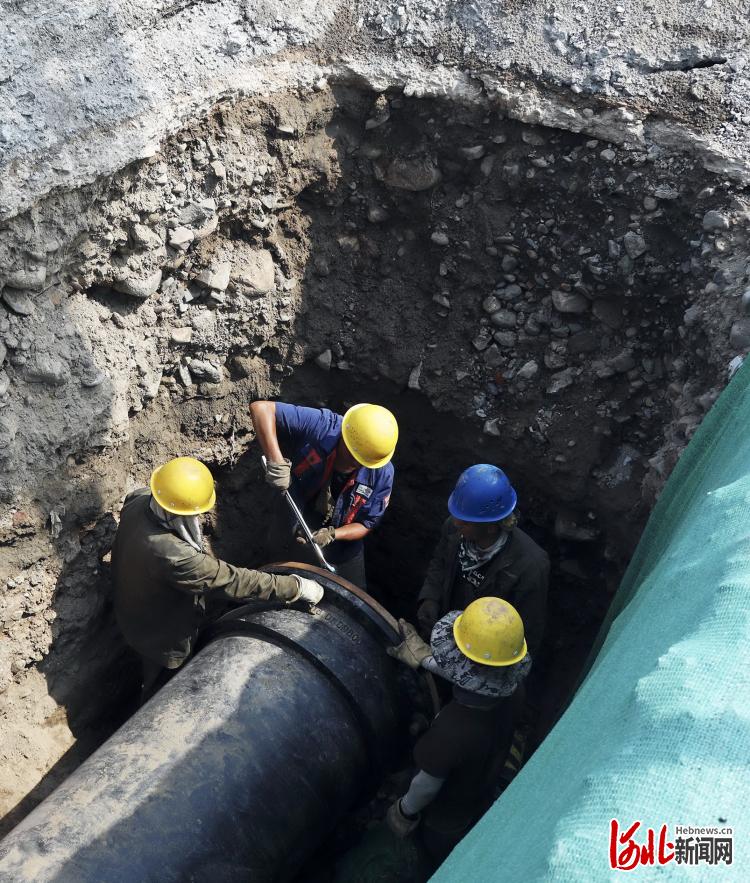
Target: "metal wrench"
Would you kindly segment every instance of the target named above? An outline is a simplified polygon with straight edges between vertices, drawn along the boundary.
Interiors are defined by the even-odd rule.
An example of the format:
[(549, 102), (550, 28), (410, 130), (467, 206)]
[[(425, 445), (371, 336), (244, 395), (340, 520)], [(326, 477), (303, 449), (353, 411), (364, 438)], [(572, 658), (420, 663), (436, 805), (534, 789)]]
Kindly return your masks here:
[[(336, 573), (336, 568), (327, 562), (319, 545), (314, 541), (312, 533), (307, 525), (301, 512), (288, 490), (284, 490), (284, 494), (285, 500), (295, 516), (307, 540), (311, 545), (316, 556), (321, 566), (331, 573)], [(268, 464), (265, 455), (261, 455), (261, 460), (264, 470), (267, 471)]]

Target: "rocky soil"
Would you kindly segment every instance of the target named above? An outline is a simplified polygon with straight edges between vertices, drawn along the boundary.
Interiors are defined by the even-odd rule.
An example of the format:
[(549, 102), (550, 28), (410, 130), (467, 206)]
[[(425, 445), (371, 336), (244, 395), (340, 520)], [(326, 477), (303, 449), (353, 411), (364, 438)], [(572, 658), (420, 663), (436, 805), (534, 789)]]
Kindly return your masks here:
[[(550, 550), (556, 563), (547, 669), (558, 672), (558, 689), (571, 682), (656, 495), (685, 444), (750, 346), (750, 275), (747, 182), (746, 21), (727, 12), (720, 29), (697, 26), (713, 14), (708, 0), (690, 13), (655, 4), (648, 8), (664, 27), (658, 39), (632, 3), (594, 14), (575, 3), (558, 15), (529, 4), (453, 4), (447, 17), (428, 2), (359, 9), (328, 22), (300, 3), (282, 28), (262, 4), (180, 4), (142, 9), (135, 24), (93, 5), (60, 12), (44, 33), (21, 34), (28, 8), (1, 2), (11, 16), (0, 88), (11, 110), (0, 126), (2, 185), (0, 248), (0, 815), (46, 778), (11, 818), (17, 818), (126, 712), (135, 670), (112, 624), (106, 560), (122, 497), (165, 458), (188, 453), (210, 462), (219, 480), (219, 506), (211, 521), (215, 550), (238, 563), (262, 563), (266, 505), (246, 406), (254, 397), (271, 396), (341, 408), (362, 399), (392, 406), (402, 426), (397, 485), (387, 519), (368, 551), (373, 586), (392, 607), (407, 614), (457, 472), (478, 459), (503, 464), (518, 485), (526, 527)], [(131, 45), (151, 91), (115, 71), (107, 88), (87, 73), (86, 52), (111, 19), (101, 58), (121, 58), (123, 42)], [(79, 85), (40, 86), (28, 58), (57, 53), (71, 40), (70, 75)], [(195, 53), (170, 80), (165, 63), (178, 21)], [(76, 107), (52, 113), (61, 93)], [(85, 37), (73, 46), (71, 16)]]

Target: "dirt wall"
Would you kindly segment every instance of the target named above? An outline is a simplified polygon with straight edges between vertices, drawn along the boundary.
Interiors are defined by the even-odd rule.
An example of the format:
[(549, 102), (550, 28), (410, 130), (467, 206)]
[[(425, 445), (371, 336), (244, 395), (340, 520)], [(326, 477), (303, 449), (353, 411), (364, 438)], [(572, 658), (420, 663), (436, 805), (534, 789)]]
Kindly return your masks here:
[[(749, 347), (747, 206), (741, 191), (690, 156), (517, 121), (489, 95), (468, 104), (320, 83), (315, 92), (225, 102), (169, 139), (153, 156), (69, 193), (58, 193), (6, 225), (5, 234), (28, 245), (2, 290), (0, 398), (0, 549), (0, 759), (5, 775), (0, 810), (11, 809), (72, 746), (76, 738), (107, 731), (133, 682), (133, 668), (112, 624), (106, 559), (122, 497), (167, 457), (188, 453), (212, 463), (220, 480), (213, 542), (230, 559), (254, 564), (263, 560), (259, 479), (247, 406), (250, 399), (275, 395), (338, 407), (368, 398), (389, 404), (402, 422), (398, 484), (388, 519), (369, 553), (382, 585), (408, 605), (443, 514), (444, 499), (459, 470), (480, 459), (503, 464), (518, 485), (529, 529), (555, 546), (560, 573), (596, 595), (584, 610), (600, 609), (672, 464), (726, 380), (729, 362)], [(66, 772), (65, 762), (55, 767), (37, 796)]]

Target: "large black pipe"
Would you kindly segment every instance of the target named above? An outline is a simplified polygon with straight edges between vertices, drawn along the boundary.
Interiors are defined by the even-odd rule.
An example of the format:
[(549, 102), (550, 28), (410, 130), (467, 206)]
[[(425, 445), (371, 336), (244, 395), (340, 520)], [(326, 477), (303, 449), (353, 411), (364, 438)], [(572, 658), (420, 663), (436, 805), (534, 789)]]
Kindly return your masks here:
[(184, 883), (188, 881), (283, 881), (293, 876), (343, 814), (359, 801), (398, 750), (406, 725), (403, 672), (383, 651), (396, 637), (392, 618), (368, 596), (337, 578), (301, 564), (273, 568), (280, 572), (306, 572), (326, 587), (325, 599), (309, 613), (306, 609), (266, 609), (250, 603), (217, 622), (201, 652), (0, 843), (0, 882), (55, 881), (62, 883)]

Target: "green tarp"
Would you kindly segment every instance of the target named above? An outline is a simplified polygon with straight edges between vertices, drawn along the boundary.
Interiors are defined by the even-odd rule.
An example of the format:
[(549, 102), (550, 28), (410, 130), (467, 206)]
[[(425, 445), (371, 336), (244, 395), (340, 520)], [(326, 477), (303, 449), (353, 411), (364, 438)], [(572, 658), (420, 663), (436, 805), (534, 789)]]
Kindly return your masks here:
[[(710, 881), (750, 879), (750, 481), (750, 363), (748, 359), (705, 419), (676, 466), (652, 514), (600, 636), (601, 647), (584, 682), (562, 718), (514, 782), (432, 878), (437, 883), (516, 881), (693, 880)], [(631, 839), (638, 846), (648, 844), (648, 828), (655, 830), (653, 859), (623, 842), (617, 845), (616, 859), (627, 866), (640, 857), (647, 860), (628, 873), (610, 866), (610, 820), (618, 820), (620, 835), (638, 820), (641, 824)], [(715, 858), (729, 850), (723, 833), (677, 836), (675, 825), (733, 830), (731, 865)], [(659, 866), (659, 832), (667, 824), (665, 857), (676, 851), (674, 858)]]

